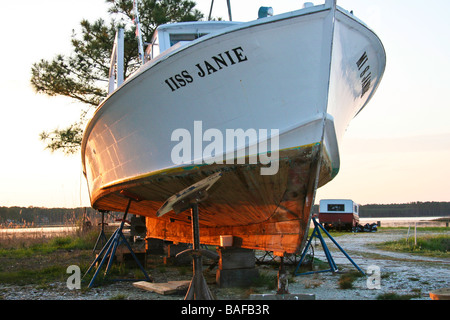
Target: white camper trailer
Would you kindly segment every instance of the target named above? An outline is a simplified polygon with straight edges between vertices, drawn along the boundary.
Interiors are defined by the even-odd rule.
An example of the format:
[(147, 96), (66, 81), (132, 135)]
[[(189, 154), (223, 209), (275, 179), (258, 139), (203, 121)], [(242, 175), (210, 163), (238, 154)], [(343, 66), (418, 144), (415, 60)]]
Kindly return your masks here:
[(359, 204), (358, 204), (351, 200), (335, 199), (328, 199), (324, 200), (321, 200), (319, 206), (319, 221), (327, 230), (332, 229), (342, 229), (351, 230), (358, 225), (359, 221)]

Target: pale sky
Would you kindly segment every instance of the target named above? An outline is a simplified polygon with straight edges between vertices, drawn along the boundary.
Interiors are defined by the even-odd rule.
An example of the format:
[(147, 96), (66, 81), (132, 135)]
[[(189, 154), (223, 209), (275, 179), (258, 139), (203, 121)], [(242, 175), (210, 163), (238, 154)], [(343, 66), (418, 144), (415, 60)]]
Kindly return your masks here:
[[(400, 203), (418, 201), (450, 201), (450, 102), (446, 99), (450, 85), (450, 19), (450, 0), (419, 1), (415, 0), (338, 0), (338, 5), (351, 11), (376, 32), (385, 46), (387, 57), (386, 72), (377, 93), (368, 105), (350, 124), (341, 146), (341, 168), (337, 177), (318, 191), (316, 199), (337, 198), (351, 199), (362, 204), (377, 203)], [(39, 139), (39, 132), (65, 126), (78, 119), (80, 106), (68, 99), (35, 94), (29, 82), (32, 64), (42, 59), (51, 59), (58, 53), (69, 54), (72, 29), (79, 31), (79, 22), (84, 18), (92, 21), (100, 17), (107, 17), (105, 0), (23, 0), (0, 2), (3, 31), (1, 39), (0, 64), (1, 75), (0, 84), (0, 206), (26, 206), (67, 207), (90, 206), (85, 179), (82, 174), (81, 155), (65, 156), (60, 153), (50, 153)], [(259, 6), (272, 6), (276, 14), (300, 8), (304, 1), (286, 0), (231, 0), (233, 20), (246, 21), (256, 19)], [(213, 16), (221, 16), (227, 21), (226, 0), (215, 0)], [(196, 7), (208, 17), (210, 0), (199, 0)]]

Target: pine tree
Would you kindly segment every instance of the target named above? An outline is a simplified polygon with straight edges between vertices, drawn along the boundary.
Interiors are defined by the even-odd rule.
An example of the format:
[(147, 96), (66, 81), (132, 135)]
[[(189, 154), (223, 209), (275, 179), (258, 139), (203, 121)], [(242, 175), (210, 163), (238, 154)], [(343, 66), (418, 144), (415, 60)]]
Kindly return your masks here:
[[(70, 56), (58, 55), (51, 61), (43, 60), (33, 64), (31, 71), (31, 83), (36, 92), (52, 96), (66, 96), (83, 103), (84, 107), (81, 111), (80, 118), (66, 128), (41, 132), (40, 139), (46, 143), (46, 148), (52, 151), (60, 150), (67, 154), (76, 153), (80, 148), (87, 114), (92, 108), (96, 108), (106, 96), (111, 53), (116, 32), (119, 27), (125, 29), (124, 46), (124, 74), (125, 78), (139, 68), (137, 39), (135, 35), (136, 29), (134, 22), (133, 0), (106, 0), (110, 5), (108, 12), (112, 18), (109, 24), (102, 19), (91, 22), (83, 19), (80, 23), (81, 30), (79, 35), (73, 30), (71, 41), (73, 52)], [(139, 5), (139, 12), (143, 42), (150, 42), (155, 30), (159, 25), (171, 22), (196, 21), (203, 18), (203, 14), (194, 8), (196, 4), (192, 1), (182, 0), (140, 0)]]

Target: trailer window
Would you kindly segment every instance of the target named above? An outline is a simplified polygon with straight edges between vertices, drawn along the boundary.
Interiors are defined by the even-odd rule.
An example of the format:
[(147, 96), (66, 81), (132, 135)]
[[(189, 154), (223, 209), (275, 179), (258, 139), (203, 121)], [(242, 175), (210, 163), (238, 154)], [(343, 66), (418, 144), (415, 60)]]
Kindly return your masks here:
[(345, 206), (343, 205), (345, 204), (328, 204), (327, 207), (328, 211), (344, 211)]

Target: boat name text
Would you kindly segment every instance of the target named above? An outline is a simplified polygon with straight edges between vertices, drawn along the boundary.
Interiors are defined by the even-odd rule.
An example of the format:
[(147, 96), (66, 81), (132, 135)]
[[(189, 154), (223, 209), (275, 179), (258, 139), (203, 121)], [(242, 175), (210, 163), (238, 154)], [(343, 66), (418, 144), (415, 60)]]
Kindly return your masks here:
[(370, 66), (368, 60), (367, 54), (365, 51), (362, 56), (360, 58), (356, 63), (357, 67), (360, 72), (359, 77), (360, 75), (361, 85), (362, 87), (361, 98), (369, 91), (371, 83), (371, 75)]
[(184, 70), (168, 78), (164, 81), (170, 89), (172, 93), (173, 92), (194, 82), (195, 77), (203, 78), (230, 66), (243, 62), (248, 61), (248, 59), (243, 50), (242, 47), (237, 47), (232, 49), (216, 55), (207, 60), (201, 62), (196, 64), (193, 72), (189, 72), (188, 70)]

